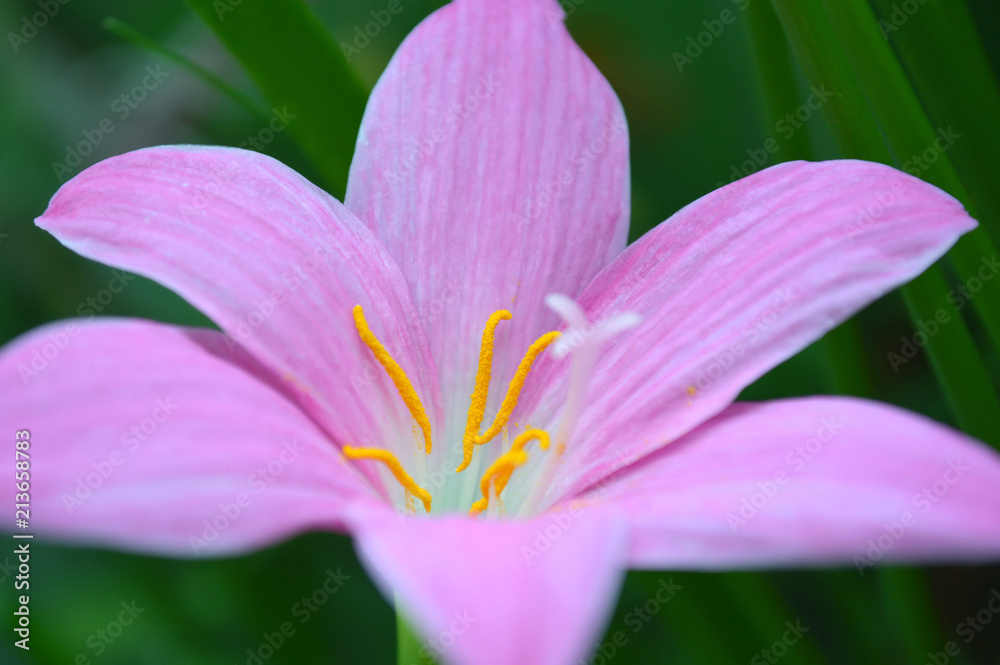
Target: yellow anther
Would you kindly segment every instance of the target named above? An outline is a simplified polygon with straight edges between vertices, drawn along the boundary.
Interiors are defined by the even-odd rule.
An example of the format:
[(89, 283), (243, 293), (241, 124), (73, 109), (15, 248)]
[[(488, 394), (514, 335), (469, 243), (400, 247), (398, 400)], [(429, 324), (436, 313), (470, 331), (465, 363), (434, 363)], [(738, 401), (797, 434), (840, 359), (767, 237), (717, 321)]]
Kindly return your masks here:
[(507, 423), (516, 405), (520, 392), (536, 358), (543, 351), (561, 334), (556, 330), (543, 335), (534, 342), (529, 348), (509, 385), (508, 391), (502, 403), (498, 414), (488, 430), (476, 439), (476, 443), (480, 445), (492, 440), (502, 429)]
[[(344, 446), (342, 450), (343, 454), (350, 459), (368, 459), (382, 462), (387, 466), (395, 478), (405, 489), (408, 497), (412, 495), (420, 499), (429, 514), (431, 507), (431, 495), (417, 484), (405, 471), (395, 456), (389, 451), (371, 448), (359, 448)], [(408, 503), (413, 503), (411, 498)]]
[(495, 330), (501, 320), (508, 320), (512, 318), (511, 312), (504, 310), (499, 310), (490, 316), (483, 333), (479, 358), (478, 368), (463, 440), (463, 461), (455, 472), (460, 472), (468, 466), (472, 458), (473, 449), (485, 412), (491, 375)]
[(556, 331), (547, 333), (539, 338), (530, 346), (511, 381), (500, 409), (491, 426), (481, 435), (477, 434), (485, 412), (491, 373), (495, 329), (499, 321), (512, 318), (507, 310), (499, 310), (490, 317), (484, 330), (475, 385), (471, 400), (463, 442), (463, 460), (455, 472), (462, 472), (471, 462), (474, 446), (487, 443), (500, 433), (508, 422), (517, 403), (520, 392), (536, 358), (543, 351), (561, 334)]
[(510, 450), (496, 460), (486, 471), (481, 479), (480, 486), (483, 497), (475, 502), (469, 512), (472, 517), (484, 511), (488, 506), (491, 484), (498, 501), (514, 470), (525, 463), (528, 459), (528, 455), (523, 449), (529, 441), (538, 440), (541, 450), (548, 450), (550, 443), (548, 432), (537, 429), (530, 429), (520, 434), (514, 441)]
[(430, 454), (432, 447), (430, 422), (423, 406), (412, 384), (403, 370), (395, 361), (368, 327), (361, 305), (356, 305), (353, 310), (355, 325), (361, 340), (369, 347), (392, 381), (415, 421), (422, 430), (426, 453)]

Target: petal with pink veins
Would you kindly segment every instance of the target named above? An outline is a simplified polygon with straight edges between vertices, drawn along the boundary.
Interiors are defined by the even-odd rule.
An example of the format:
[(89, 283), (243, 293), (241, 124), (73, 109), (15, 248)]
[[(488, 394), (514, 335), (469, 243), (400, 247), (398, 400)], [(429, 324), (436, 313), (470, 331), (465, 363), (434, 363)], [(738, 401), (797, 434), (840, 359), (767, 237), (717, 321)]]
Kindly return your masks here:
[(1000, 555), (1000, 457), (994, 451), (956, 431), (895, 407), (853, 398), (813, 397), (758, 403), (738, 403), (668, 447), (593, 488), (580, 501), (618, 510), (630, 524), (630, 567), (668, 569), (724, 569), (769, 566), (853, 564), (862, 571), (880, 562), (928, 562), (994, 560)]
[(371, 328), (409, 375), (433, 420), (441, 413), (436, 374), (406, 285), (397, 266), (372, 233), (343, 205), (276, 160), (251, 151), (215, 147), (179, 146), (144, 149), (108, 159), (85, 170), (61, 187), (37, 224), (78, 254), (149, 277), (179, 293), (216, 322), (229, 337), (286, 380), (286, 390), (342, 444), (385, 447), (411, 455), (416, 445), (411, 419), (398, 394), (356, 332), (352, 316), (354, 305), (362, 305)]
[[(514, 319), (498, 327), (494, 374), (504, 387), (530, 343), (558, 325), (558, 319), (542, 305), (544, 296), (552, 291), (577, 296), (585, 284), (626, 246), (629, 210), (628, 132), (622, 108), (611, 87), (566, 31), (560, 5), (553, 0), (455, 0), (426, 19), (403, 42), (375, 87), (363, 118), (344, 202), (377, 233), (406, 276), (425, 327), (451, 412), (464, 416), (476, 373), (479, 340), (490, 313), (510, 309)], [(493, 391), (490, 410), (498, 407), (503, 391)]]
[[(257, 549), (310, 529), (343, 530), (347, 513), (357, 506), (381, 506), (370, 488), (318, 426), (275, 387), (272, 374), (242, 352), (231, 353), (220, 333), (138, 321), (107, 319), (99, 323), (65, 321), (41, 327), (8, 345), (0, 357), (0, 427), (12, 437), (17, 430), (29, 430), (31, 531), (55, 539), (114, 546), (132, 550), (182, 556), (215, 556)], [(6, 477), (13, 477), (13, 453), (3, 461)], [(7, 482), (4, 494), (11, 505), (15, 487)]]
[[(881, 164), (844, 160), (815, 163), (797, 162), (775, 166), (720, 189), (687, 206), (634, 243), (594, 279), (578, 300), (591, 321), (603, 321), (624, 312), (637, 312), (643, 323), (606, 344), (594, 371), (582, 417), (569, 444), (560, 477), (550, 496), (555, 498), (598, 481), (603, 476), (680, 437), (730, 404), (742, 389), (883, 294), (921, 273), (976, 224), (955, 199), (925, 182)], [(554, 422), (565, 396), (569, 364), (543, 357), (522, 398), (527, 404), (541, 400), (531, 423)]]
[(566, 511), (527, 521), (475, 521), (463, 516), (440, 519), (400, 519), (389, 517), (360, 519), (354, 529), (356, 546), (365, 565), (388, 598), (397, 597), (403, 612), (443, 662), (455, 665), (508, 665), (512, 663), (544, 663), (548, 665), (567, 665), (585, 657), (612, 612), (623, 574), (626, 541), (623, 523), (615, 516)]

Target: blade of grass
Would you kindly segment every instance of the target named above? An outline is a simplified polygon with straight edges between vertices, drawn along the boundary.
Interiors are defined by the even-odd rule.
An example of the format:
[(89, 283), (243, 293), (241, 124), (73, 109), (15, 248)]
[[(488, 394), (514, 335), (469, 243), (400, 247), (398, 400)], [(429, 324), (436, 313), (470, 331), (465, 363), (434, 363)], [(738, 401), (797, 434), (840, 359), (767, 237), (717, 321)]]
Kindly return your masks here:
[[(932, 125), (903, 70), (887, 42), (883, 39), (876, 18), (867, 0), (821, 0), (833, 30), (842, 39), (847, 56), (890, 148), (902, 163), (902, 168), (950, 193), (962, 202), (973, 217), (981, 217), (950, 159), (950, 149), (963, 137), (943, 128), (936, 128)], [(948, 257), (964, 280), (974, 276), (984, 260), (997, 255), (997, 249), (985, 227), (981, 226), (963, 237), (949, 253)], [(1000, 288), (983, 290), (972, 302), (987, 328), (994, 348), (1000, 350)], [(973, 137), (964, 134), (965, 141), (975, 141)]]
[(231, 99), (246, 110), (264, 120), (268, 120), (268, 113), (247, 96), (226, 82), (186, 57), (163, 46), (139, 32), (119, 19), (112, 17), (104, 18), (103, 24), (104, 28), (122, 39), (171, 61), (187, 70), (192, 74)]
[(881, 602), (884, 608), (884, 612), (897, 632), (905, 637), (904, 644), (911, 662), (916, 663), (925, 663), (929, 653), (940, 651), (945, 641), (944, 634), (930, 605), (927, 601), (930, 595), (924, 571), (916, 568), (892, 567), (877, 569)]
[[(754, 626), (757, 633), (762, 636), (761, 647), (767, 647), (781, 637), (787, 629), (786, 622), (794, 625), (801, 618), (789, 608), (764, 573), (754, 572), (721, 574), (720, 579), (743, 619)], [(827, 662), (812, 639), (803, 639), (795, 643), (795, 648), (789, 648), (782, 658), (783, 663), (799, 663), (806, 665)]]
[[(802, 103), (791, 53), (781, 23), (770, 3), (749, 3), (746, 10), (751, 46), (765, 108), (765, 119), (779, 118), (795, 109)], [(861, 355), (862, 342), (860, 326), (852, 319), (825, 335), (821, 343), (828, 360), (829, 382), (836, 393), (860, 396), (872, 396), (871, 381)], [(779, 161), (794, 160), (815, 160), (816, 157), (807, 132), (799, 130), (783, 141), (777, 154)]]
[(879, 16), (878, 25), (883, 35), (887, 37), (934, 125), (955, 126), (957, 132), (976, 139), (956, 142), (949, 154), (994, 244), (1000, 246), (1000, 190), (995, 186), (1000, 180), (1000, 129), (996, 123), (1000, 115), (1000, 90), (983, 48), (980, 37), (966, 3), (962, 0), (945, 3), (922, 3), (914, 13), (906, 13), (895, 0), (871, 0)]
[[(828, 86), (833, 95), (824, 108), (830, 119), (835, 138), (846, 156), (893, 164), (896, 160), (883, 139), (882, 128), (876, 120), (847, 51), (846, 41), (830, 28), (832, 21), (825, 8), (819, 3), (800, 3), (793, 0), (771, 0), (793, 48), (812, 84)], [(990, 378), (982, 364), (965, 321), (959, 316), (953, 316), (947, 325), (940, 326), (937, 335), (928, 338), (927, 349), (939, 382), (959, 425), (970, 434), (1000, 448), (1000, 430), (997, 426), (1000, 403)], [(925, 321), (947, 303), (948, 287), (938, 267), (933, 267), (902, 290), (914, 322)]]
[(212, 0), (185, 0), (241, 63), (278, 113), (289, 119), (288, 132), (323, 175), (327, 188), (335, 195), (342, 198), (367, 93), (329, 33), (302, 0), (242, 0), (239, 4)]
[[(770, 3), (752, 2), (747, 5), (746, 14), (752, 54), (764, 108), (764, 118), (769, 121), (779, 119), (803, 103), (798, 89), (791, 53), (780, 22)], [(792, 160), (812, 160), (816, 159), (807, 131), (799, 131), (793, 133), (779, 145), (776, 162)]]

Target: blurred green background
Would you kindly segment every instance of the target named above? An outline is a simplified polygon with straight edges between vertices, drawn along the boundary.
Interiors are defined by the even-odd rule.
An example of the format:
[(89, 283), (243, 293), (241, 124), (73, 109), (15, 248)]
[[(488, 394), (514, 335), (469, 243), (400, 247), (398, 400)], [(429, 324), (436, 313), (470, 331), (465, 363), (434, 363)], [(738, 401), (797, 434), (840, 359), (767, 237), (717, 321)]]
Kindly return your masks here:
[[(46, 321), (75, 316), (81, 303), (109, 282), (110, 269), (76, 256), (32, 224), (62, 181), (53, 164), (67, 163), (67, 152), (109, 117), (115, 125), (71, 173), (110, 156), (146, 146), (187, 142), (238, 146), (264, 126), (253, 108), (268, 109), (272, 104), (206, 24), (181, 0), (137, 4), (120, 0), (69, 0), (25, 43), (12, 43), (8, 33), (21, 33), (23, 17), (39, 12), (38, 0), (3, 0), (0, 11), (0, 183), (0, 344)], [(348, 538), (314, 533), (250, 557), (210, 562), (174, 561), (39, 543), (32, 563), (33, 636), (30, 654), (12, 647), (13, 637), (0, 643), (2, 663), (242, 663), (324, 580), (330, 569), (348, 574), (350, 581), (302, 624), (268, 663), (395, 663), (395, 616), (358, 565)], [(565, 0), (569, 30), (617, 90), (629, 119), (632, 149), (633, 239), (693, 200), (732, 178), (769, 138), (776, 138), (782, 149), (752, 170), (808, 152), (817, 159), (842, 156), (843, 144), (826, 116), (816, 112), (787, 140), (777, 123), (809, 96), (810, 72), (793, 62), (785, 106), (767, 91), (786, 43), (752, 27), (772, 10), (765, 0), (667, 2), (648, 0)], [(788, 663), (923, 663), (955, 636), (958, 622), (982, 609), (1000, 583), (998, 567), (884, 568), (859, 576), (855, 569), (717, 574), (678, 572), (630, 574), (601, 648), (590, 662), (644, 663), (771, 662), (753, 658), (781, 637), (787, 621), (801, 620), (811, 631), (779, 659)], [(744, 398), (757, 399), (840, 391), (872, 396), (961, 427), (924, 351), (894, 372), (886, 356), (914, 331), (903, 297), (897, 292), (868, 307), (849, 327), (784, 364), (746, 391)], [(994, 0), (974, 0), (967, 5), (985, 51), (990, 83), (964, 92), (962, 116), (948, 106), (947, 76), (917, 90), (935, 128), (952, 126), (971, 143), (998, 141), (1000, 117), (976, 119), (970, 109), (993, 109), (1000, 58), (1000, 5)], [(405, 35), (440, 3), (402, 0), (403, 9), (350, 62), (366, 94)], [(179, 297), (139, 277), (102, 312), (194, 325), (210, 324)], [(334, 41), (350, 43), (386, 0), (323, 1), (309, 3)], [(282, 132), (261, 149), (338, 194), (336, 174), (298, 147), (291, 132)], [(170, 50), (195, 61), (238, 92), (230, 95), (168, 58), (106, 29), (105, 18), (113, 16)], [(921, 46), (921, 32), (940, 35), (936, 17), (967, 7), (961, 0), (928, 0), (900, 26)], [(1000, 360), (977, 313), (964, 311), (977, 351), (961, 361), (984, 370), (997, 389)], [(950, 663), (1000, 663), (1000, 616), (987, 626)], [(698, 56), (682, 62), (675, 57), (725, 9), (737, 17)], [(634, 609), (651, 599), (662, 580), (682, 585), (676, 597), (637, 624)], [(116, 101), (145, 77), (150, 67), (164, 75), (133, 108)], [(11, 556), (0, 554), (0, 608), (9, 621), (12, 591)], [(132, 600), (144, 611), (114, 639), (100, 636)], [(301, 71), (322, 94), (337, 96), (323, 70)], [(932, 64), (956, 55), (928, 42), (922, 54)], [(988, 170), (957, 166), (967, 184)], [(871, 3), (886, 20), (898, 3), (875, 1)], [(962, 271), (945, 266), (948, 284), (958, 284)], [(978, 413), (979, 424), (996, 424), (997, 413)], [(353, 137), (357, 126), (337, 126), (342, 135)], [(241, 12), (254, 12), (260, 3), (247, 0)], [(903, 58), (907, 74), (922, 64)], [(1000, 292), (1000, 280), (985, 287)]]

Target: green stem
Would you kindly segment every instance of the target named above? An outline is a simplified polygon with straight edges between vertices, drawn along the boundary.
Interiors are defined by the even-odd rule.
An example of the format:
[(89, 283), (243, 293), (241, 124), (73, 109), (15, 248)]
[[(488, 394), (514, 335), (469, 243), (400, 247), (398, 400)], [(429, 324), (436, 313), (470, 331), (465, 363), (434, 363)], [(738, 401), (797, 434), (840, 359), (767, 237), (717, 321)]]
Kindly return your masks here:
[(397, 600), (396, 604), (397, 642), (397, 665), (437, 665), (437, 661), (424, 646), (423, 641), (412, 628), (404, 617)]

